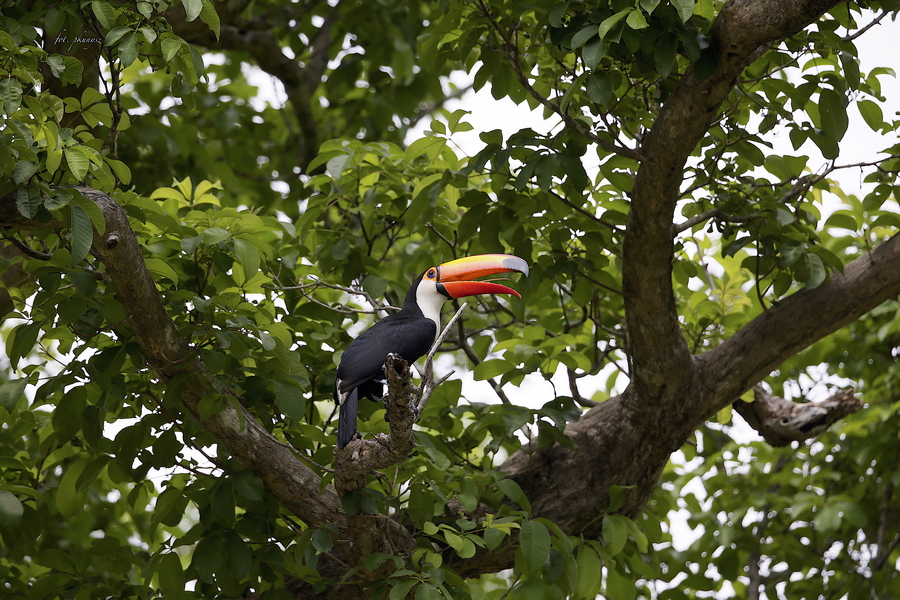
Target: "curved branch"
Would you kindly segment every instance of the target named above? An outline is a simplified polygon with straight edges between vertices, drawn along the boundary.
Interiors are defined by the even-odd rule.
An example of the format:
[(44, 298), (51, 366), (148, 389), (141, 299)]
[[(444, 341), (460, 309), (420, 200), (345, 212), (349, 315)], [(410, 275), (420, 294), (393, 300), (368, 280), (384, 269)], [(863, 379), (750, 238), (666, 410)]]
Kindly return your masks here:
[(790, 296), (752, 320), (730, 338), (712, 350), (697, 357), (697, 366), (708, 386), (704, 394), (707, 415), (716, 412), (766, 376), (787, 358), (853, 321), (880, 304), (900, 294), (900, 236), (894, 236), (848, 264), (842, 273), (831, 273), (831, 281), (813, 289), (805, 289)]
[(735, 86), (739, 75), (766, 45), (796, 33), (837, 4), (838, 0), (731, 0), (724, 5), (711, 30), (717, 68), (707, 79), (700, 81), (692, 68), (683, 76), (674, 92), (665, 103), (639, 150), (645, 158), (637, 171), (623, 248), (623, 291), (634, 366), (632, 384), (643, 401), (671, 401), (679, 391), (684, 392), (693, 375), (690, 352), (680, 329), (672, 286), (673, 220), (686, 162), (718, 114), (720, 107)]
[[(213, 386), (202, 361), (185, 338), (181, 337), (162, 303), (155, 283), (145, 265), (140, 246), (123, 209), (108, 195), (93, 189), (81, 187), (77, 190), (98, 205), (106, 220), (106, 231), (101, 235), (94, 231), (92, 252), (104, 265), (145, 359), (160, 379), (181, 390), (181, 398), (185, 406), (238, 462), (263, 480), (268, 490), (286, 507), (303, 520), (312, 523), (331, 522), (341, 527), (346, 522), (339, 499), (333, 487), (321, 488), (321, 477), (297, 458), (292, 448), (278, 441), (241, 406), (238, 398), (229, 390), (219, 390)], [(63, 229), (68, 226), (57, 218), (45, 222), (22, 218), (17, 212), (14, 192), (0, 199), (0, 228), (13, 227), (19, 230)], [(222, 411), (202, 420), (199, 408), (200, 400), (211, 394), (226, 396), (230, 404)]]

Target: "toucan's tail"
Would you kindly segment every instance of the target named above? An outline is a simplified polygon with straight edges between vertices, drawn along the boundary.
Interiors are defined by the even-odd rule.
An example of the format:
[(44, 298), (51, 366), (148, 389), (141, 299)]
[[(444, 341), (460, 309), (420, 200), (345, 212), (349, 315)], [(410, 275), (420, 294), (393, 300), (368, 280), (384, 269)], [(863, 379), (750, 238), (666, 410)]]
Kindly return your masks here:
[(342, 449), (351, 441), (356, 433), (357, 416), (358, 408), (358, 388), (354, 388), (347, 396), (340, 405), (337, 448)]

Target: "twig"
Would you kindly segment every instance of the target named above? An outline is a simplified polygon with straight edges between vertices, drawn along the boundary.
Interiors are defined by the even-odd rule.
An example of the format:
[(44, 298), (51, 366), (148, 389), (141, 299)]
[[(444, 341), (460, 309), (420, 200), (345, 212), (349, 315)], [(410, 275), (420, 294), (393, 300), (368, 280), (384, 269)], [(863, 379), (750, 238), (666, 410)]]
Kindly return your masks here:
[[(271, 289), (281, 291), (295, 290), (301, 292), (304, 297), (313, 302), (334, 311), (346, 314), (377, 314), (381, 312), (392, 311), (399, 311), (401, 308), (388, 304), (380, 304), (376, 301), (365, 291), (329, 283), (320, 280), (316, 280), (311, 283), (302, 284), (293, 286), (277, 285), (279, 286), (267, 286)], [(323, 287), (340, 291), (349, 294), (361, 296), (374, 308), (372, 310), (360, 309), (350, 309), (332, 306), (313, 297), (309, 293), (321, 287)]]
[(17, 248), (24, 254), (30, 257), (38, 260), (47, 261), (52, 259), (52, 253), (42, 252), (34, 249), (15, 238), (4, 234), (3, 237), (9, 242)]
[(419, 371), (421, 382), (419, 388), (419, 398), (416, 404), (417, 414), (421, 414), (434, 390), (437, 386), (451, 376), (455, 371), (451, 370), (448, 374), (435, 382), (433, 374), (433, 358), (452, 328), (460, 317), (467, 305), (464, 301), (459, 309), (449, 321), (435, 341), (427, 355), (424, 365)]

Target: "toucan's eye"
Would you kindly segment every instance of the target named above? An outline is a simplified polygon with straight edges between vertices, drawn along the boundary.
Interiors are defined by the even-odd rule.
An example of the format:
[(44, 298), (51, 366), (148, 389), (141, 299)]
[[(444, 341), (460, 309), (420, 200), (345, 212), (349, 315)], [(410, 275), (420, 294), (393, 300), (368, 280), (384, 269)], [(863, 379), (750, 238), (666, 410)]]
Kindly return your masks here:
[(432, 279), (432, 280), (436, 278), (436, 270), (434, 269), (429, 269), (426, 274), (427, 279)]

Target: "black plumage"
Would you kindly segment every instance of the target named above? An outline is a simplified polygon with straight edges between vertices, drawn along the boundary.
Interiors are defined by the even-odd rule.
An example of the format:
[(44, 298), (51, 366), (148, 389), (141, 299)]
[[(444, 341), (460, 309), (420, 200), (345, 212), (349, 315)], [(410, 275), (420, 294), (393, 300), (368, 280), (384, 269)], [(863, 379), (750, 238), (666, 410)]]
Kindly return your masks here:
[(383, 365), (389, 353), (396, 353), (409, 363), (413, 363), (428, 352), (436, 337), (437, 325), (433, 320), (425, 316), (417, 302), (417, 289), (423, 277), (415, 279), (408, 293), (401, 310), (378, 321), (354, 340), (344, 352), (337, 370), (336, 401), (341, 405), (338, 432), (338, 448), (344, 448), (356, 433), (358, 403), (360, 398), (368, 398), (375, 401), (382, 401), (384, 393), (384, 382)]

